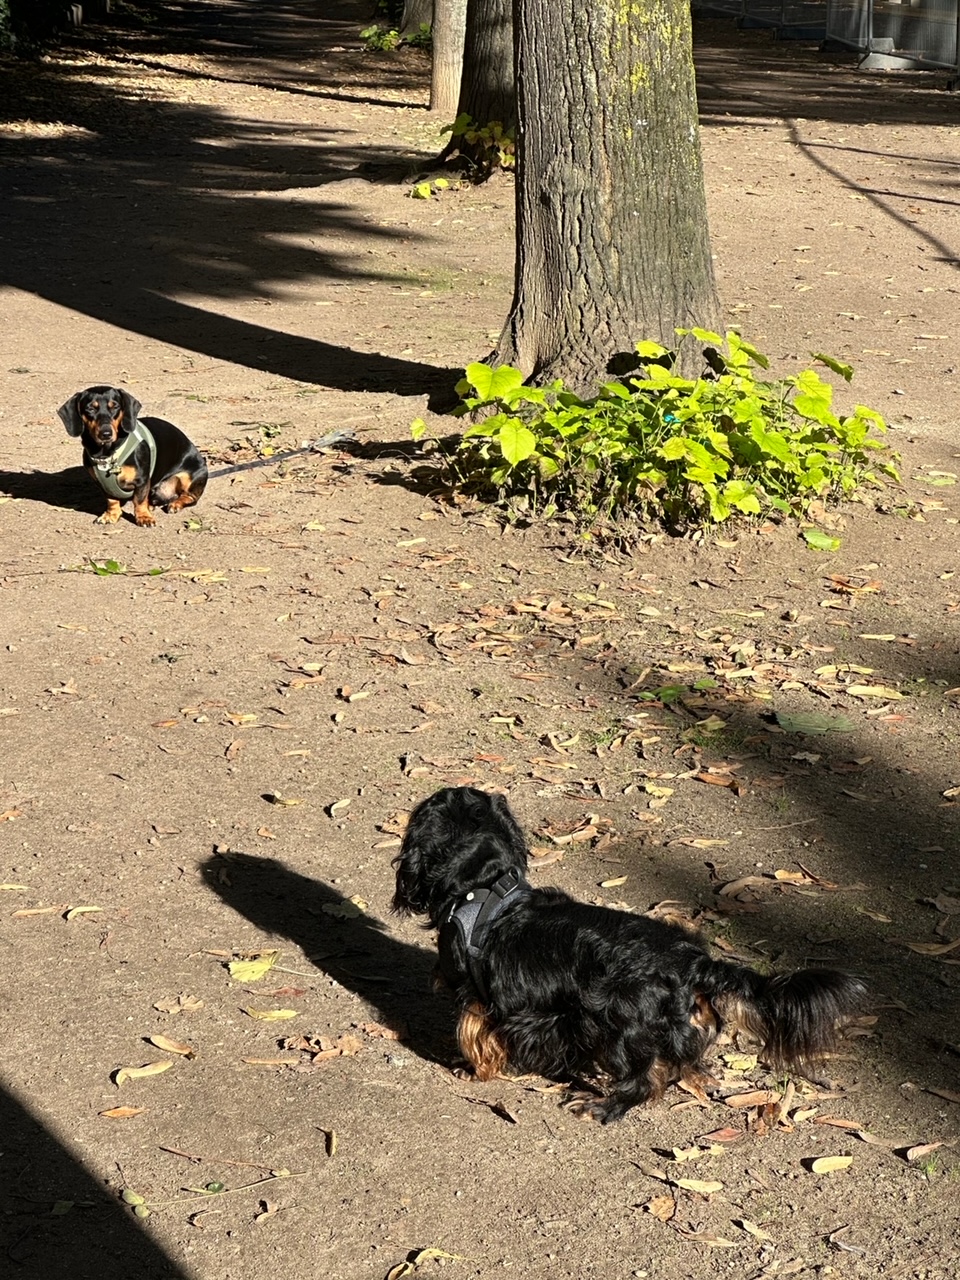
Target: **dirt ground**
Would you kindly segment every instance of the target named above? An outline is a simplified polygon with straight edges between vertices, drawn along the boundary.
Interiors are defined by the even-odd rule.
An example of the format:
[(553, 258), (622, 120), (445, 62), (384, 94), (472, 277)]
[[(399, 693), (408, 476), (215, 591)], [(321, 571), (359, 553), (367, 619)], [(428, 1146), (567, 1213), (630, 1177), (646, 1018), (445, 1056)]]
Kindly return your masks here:
[[(409, 441), (409, 422), (440, 400), (463, 363), (487, 352), (510, 302), (511, 181), (414, 201), (396, 166), (422, 166), (437, 149), (422, 54), (368, 55), (357, 38), (367, 14), (352, 4), (181, 2), (128, 6), (38, 65), (4, 65), (2, 264), (0, 814), (5, 1096), (0, 1113), (0, 1244), (10, 1276), (116, 1280), (380, 1277), (426, 1248), (404, 1275), (563, 1277), (820, 1276), (945, 1280), (955, 1275), (960, 1206), (960, 806), (960, 596), (956, 434), (960, 139), (956, 102), (936, 76), (877, 75), (721, 21), (698, 24), (697, 52), (712, 230), (724, 312), (785, 372), (822, 349), (856, 365), (854, 393), (889, 417), (905, 487), (836, 516), (840, 551), (814, 553), (788, 528), (742, 528), (701, 544), (652, 533), (633, 556), (580, 549), (562, 528), (505, 531), (481, 508), (448, 503)], [(710, 1105), (679, 1092), (607, 1129), (576, 1121), (544, 1080), (473, 1083), (453, 1075), (452, 1008), (431, 990), (432, 937), (390, 916), (391, 864), (406, 811), (440, 784), (503, 788), (544, 861), (530, 875), (586, 899), (696, 918), (723, 951), (765, 967), (836, 963), (868, 978), (872, 1006), (831, 1066), (833, 1089), (776, 1079), (727, 1045)], [(101, 504), (55, 411), (74, 390), (103, 380), (129, 385), (149, 412), (176, 420), (208, 454), (215, 475), (199, 507), (149, 530), (93, 523)], [(230, 958), (267, 949), (281, 954), (259, 981), (229, 974)], [(336, 429), (354, 433), (357, 445), (268, 460)], [(117, 1070), (155, 1063), (164, 1072), (117, 1080)], [(829, 1174), (810, 1167), (827, 1155), (853, 1158)]]

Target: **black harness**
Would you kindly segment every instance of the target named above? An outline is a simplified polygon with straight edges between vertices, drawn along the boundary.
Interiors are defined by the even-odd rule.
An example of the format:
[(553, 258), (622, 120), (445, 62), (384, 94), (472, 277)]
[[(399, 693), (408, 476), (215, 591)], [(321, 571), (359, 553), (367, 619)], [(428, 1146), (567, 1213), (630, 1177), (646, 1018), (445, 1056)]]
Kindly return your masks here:
[(489, 1004), (489, 996), (483, 974), (482, 951), (488, 929), (509, 903), (530, 894), (532, 890), (517, 868), (505, 872), (489, 889), (471, 890), (463, 898), (455, 900), (440, 927), (438, 942), (440, 970), (444, 980), (452, 990), (456, 990), (463, 981), (463, 958), (466, 958), (466, 971), (482, 1001)]

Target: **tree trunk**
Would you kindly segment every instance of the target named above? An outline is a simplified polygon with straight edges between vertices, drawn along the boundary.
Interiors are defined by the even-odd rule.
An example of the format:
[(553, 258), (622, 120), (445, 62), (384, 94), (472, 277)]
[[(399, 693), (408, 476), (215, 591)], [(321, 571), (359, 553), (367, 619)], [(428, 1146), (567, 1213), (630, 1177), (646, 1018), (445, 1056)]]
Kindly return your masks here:
[(457, 115), (466, 114), (481, 127), (498, 120), (505, 129), (513, 131), (516, 126), (516, 89), (514, 67), (512, 0), (468, 0), (467, 7), (463, 74)]
[(653, 339), (672, 349), (675, 326), (713, 325), (717, 312), (701, 161), (688, 0), (515, 0), (518, 83), (517, 255), (514, 300), (494, 359), (513, 364), (538, 383), (562, 377), (571, 389), (592, 394), (615, 354), (633, 353), (638, 339)]
[(403, 9), (400, 31), (400, 35), (405, 38), (417, 35), (422, 25), (431, 25), (433, 18), (434, 0), (406, 0)]
[(433, 52), (430, 106), (430, 111), (442, 116), (446, 120), (453, 120), (459, 96), (464, 49), (467, 0), (435, 0), (433, 26)]

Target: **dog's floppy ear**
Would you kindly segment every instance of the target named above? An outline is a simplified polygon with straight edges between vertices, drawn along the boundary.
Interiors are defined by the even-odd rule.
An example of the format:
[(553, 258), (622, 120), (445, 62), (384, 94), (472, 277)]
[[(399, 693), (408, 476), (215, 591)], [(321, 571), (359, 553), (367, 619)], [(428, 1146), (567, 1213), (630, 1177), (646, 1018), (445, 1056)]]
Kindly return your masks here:
[(81, 436), (83, 425), (78, 409), (81, 392), (77, 392), (64, 403), (57, 411), (66, 428), (67, 433), (73, 437)]
[(130, 432), (135, 428), (142, 405), (133, 395), (124, 389), (120, 389), (119, 393), (123, 416), (123, 427), (126, 432)]
[(401, 853), (393, 860), (391, 865), (396, 868), (396, 887), (391, 906), (394, 913), (403, 916), (423, 913), (428, 909), (423, 897), (422, 869), (419, 851), (413, 843), (405, 840)]

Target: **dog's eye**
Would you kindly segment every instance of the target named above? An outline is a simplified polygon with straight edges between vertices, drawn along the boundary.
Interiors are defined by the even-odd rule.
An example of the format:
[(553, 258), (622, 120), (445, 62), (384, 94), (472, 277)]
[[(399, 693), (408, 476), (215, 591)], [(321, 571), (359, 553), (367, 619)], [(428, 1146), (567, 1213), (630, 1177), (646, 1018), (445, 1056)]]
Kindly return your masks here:
[(114, 402), (108, 402), (108, 409), (112, 411), (118, 408), (118, 405)]

